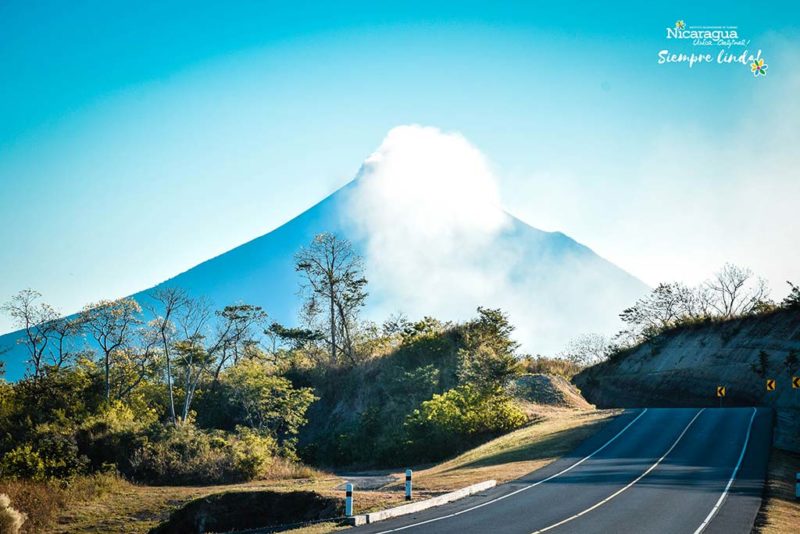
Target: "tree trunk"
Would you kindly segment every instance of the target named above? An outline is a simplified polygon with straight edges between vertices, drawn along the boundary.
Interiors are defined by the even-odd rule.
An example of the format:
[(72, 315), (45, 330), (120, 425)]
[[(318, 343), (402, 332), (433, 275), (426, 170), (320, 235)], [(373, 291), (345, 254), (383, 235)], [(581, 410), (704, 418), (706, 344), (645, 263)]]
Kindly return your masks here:
[(335, 305), (333, 290), (333, 282), (331, 279), (330, 292), (330, 322), (331, 344), (331, 361), (333, 365), (336, 365), (337, 357), (336, 334)]
[(105, 397), (107, 402), (111, 401), (110, 400), (110, 354), (106, 351), (104, 360), (105, 382)]
[(164, 347), (164, 351), (166, 359), (167, 369), (167, 375), (169, 399), (170, 417), (173, 425), (177, 424), (176, 417), (174, 397), (173, 386), (173, 380), (171, 366), (171, 358), (169, 352), (169, 346), (164, 329), (162, 327), (162, 340)]

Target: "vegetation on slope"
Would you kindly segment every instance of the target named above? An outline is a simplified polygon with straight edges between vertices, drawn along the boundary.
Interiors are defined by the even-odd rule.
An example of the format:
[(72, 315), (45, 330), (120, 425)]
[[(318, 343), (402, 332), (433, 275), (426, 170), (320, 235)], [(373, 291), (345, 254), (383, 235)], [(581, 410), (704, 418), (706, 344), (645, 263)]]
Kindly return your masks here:
[(363, 266), (346, 241), (325, 233), (296, 255), (304, 298), (301, 328), (276, 325), (261, 308), (237, 302), (216, 311), (179, 288), (158, 287), (143, 304), (129, 298), (90, 304), (77, 316), (61, 317), (32, 290), (22, 291), (2, 308), (19, 322), (29, 357), (29, 372), (23, 380), (12, 384), (0, 382), (0, 478), (12, 499), (23, 502), (29, 527), (52, 521), (53, 511), (73, 501), (71, 488), (105, 475), (142, 484), (222, 484), (281, 478), (301, 459), (316, 465), (395, 466), (443, 459), (528, 423), (528, 417), (509, 393), (508, 385), (526, 369), (544, 362), (521, 359), (507, 317), (501, 310), (478, 308), (476, 318), (458, 325), (427, 318), (414, 322), (395, 316), (379, 326), (358, 317), (367, 295)]

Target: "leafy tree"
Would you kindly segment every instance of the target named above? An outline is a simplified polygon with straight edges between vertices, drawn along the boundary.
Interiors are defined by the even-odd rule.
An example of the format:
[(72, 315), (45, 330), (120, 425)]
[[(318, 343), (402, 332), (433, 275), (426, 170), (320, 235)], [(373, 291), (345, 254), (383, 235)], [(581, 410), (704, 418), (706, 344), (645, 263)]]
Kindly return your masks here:
[(785, 297), (781, 303), (781, 306), (788, 309), (795, 309), (800, 308), (800, 286), (797, 286), (788, 281), (786, 282), (790, 287), (790, 293)]
[(226, 306), (215, 314), (218, 319), (215, 332), (211, 340), (207, 344), (207, 351), (214, 359), (213, 380), (215, 386), (219, 379), (221, 371), (231, 363), (237, 363), (248, 352), (248, 348), (258, 344), (258, 334), (268, 319), (268, 314), (260, 307), (242, 303), (240, 304)]
[(796, 373), (800, 367), (800, 358), (798, 358), (798, 351), (792, 348), (788, 353), (784, 361), (784, 366), (790, 374)]
[(767, 376), (766, 375), (768, 370), (769, 360), (769, 355), (766, 351), (762, 350), (758, 353), (759, 364), (751, 364), (751, 369), (757, 374), (763, 378)]
[(698, 317), (705, 308), (700, 296), (681, 283), (661, 283), (653, 289), (651, 293), (641, 298), (632, 306), (624, 310), (620, 315), (621, 320), (629, 325), (631, 334), (635, 336), (651, 337), (668, 328), (689, 317)]
[(500, 310), (478, 307), (478, 319), (468, 322), (465, 329), (465, 348), (459, 350), (459, 378), (461, 382), (473, 385), (480, 391), (486, 394), (500, 393), (510, 380), (518, 376), (521, 372), (520, 362), (515, 353), (519, 345), (511, 337), (514, 329), (505, 313)]
[[(274, 321), (265, 332), (267, 334), (284, 344), (288, 344), (293, 350), (300, 350), (308, 344), (313, 342), (320, 341), (324, 338), (324, 334), (314, 330), (303, 328), (294, 328), (286, 327)], [(277, 349), (274, 343), (273, 352)]]
[(316, 236), (308, 247), (301, 250), (295, 256), (295, 267), (303, 276), (302, 290), (305, 295), (304, 314), (309, 325), (314, 329), (314, 325), (321, 323), (326, 325), (325, 329), (330, 353), (330, 363), (335, 366), (338, 362), (338, 353), (342, 353), (355, 363), (353, 340), (353, 330), (357, 322), (358, 313), (363, 306), (367, 295), (365, 288), (367, 281), (363, 273), (363, 261), (354, 251), (350, 242), (330, 233), (321, 233)]
[(130, 345), (135, 335), (135, 328), (142, 322), (139, 318), (141, 308), (134, 298), (124, 298), (112, 301), (105, 300), (86, 306), (80, 314), (81, 322), (85, 327), (100, 349), (105, 377), (105, 397), (108, 402), (111, 398), (111, 369), (117, 355)]
[(190, 411), (196, 390), (203, 376), (207, 371), (213, 360), (212, 356), (200, 342), (198, 339), (184, 339), (175, 343), (174, 350), (177, 358), (177, 367), (182, 371), (183, 377), (182, 381), (184, 396), (181, 418), (185, 422), (189, 417)]
[(223, 380), (229, 396), (231, 405), (237, 409), (244, 425), (272, 434), (286, 448), (291, 449), (300, 428), (307, 422), (305, 415), (309, 407), (316, 399), (310, 388), (294, 388), (288, 379), (270, 375), (264, 364), (254, 361), (243, 361), (226, 371)]

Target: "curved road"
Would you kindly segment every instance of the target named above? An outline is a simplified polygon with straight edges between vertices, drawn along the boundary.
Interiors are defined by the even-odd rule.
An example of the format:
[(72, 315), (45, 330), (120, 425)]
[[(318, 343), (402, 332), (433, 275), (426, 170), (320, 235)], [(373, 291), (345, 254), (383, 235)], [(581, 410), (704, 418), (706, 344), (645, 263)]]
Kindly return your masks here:
[(772, 434), (772, 411), (754, 408), (650, 409), (625, 412), (566, 457), (526, 476), (478, 495), (418, 513), (357, 528), (355, 532), (452, 533), (503, 533), (526, 534), (545, 532), (554, 534), (573, 533), (749, 533), (759, 508)]

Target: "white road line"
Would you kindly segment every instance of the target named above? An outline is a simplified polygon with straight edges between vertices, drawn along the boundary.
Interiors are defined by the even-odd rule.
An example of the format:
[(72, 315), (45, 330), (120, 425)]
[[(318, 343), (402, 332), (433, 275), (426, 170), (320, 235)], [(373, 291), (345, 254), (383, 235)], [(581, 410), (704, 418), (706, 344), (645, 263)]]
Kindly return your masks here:
[(536, 531), (533, 534), (541, 533), (563, 525), (588, 513), (596, 509), (610, 501), (634, 485), (648, 474), (660, 464), (670, 453), (677, 445), (694, 422), (705, 409), (701, 409), (686, 426), (678, 437), (664, 454), (650, 467), (638, 477), (628, 484), (608, 497), (600, 501), (596, 504), (576, 514), (556, 523)]
[(709, 524), (719, 510), (731, 487), (737, 475), (744, 457), (749, 441), (754, 420), (758, 410), (754, 407), (750, 420), (741, 452), (736, 465), (730, 478), (722, 494), (708, 515), (700, 526), (696, 530), (693, 534), (700, 534)]
[(505, 499), (537, 486), (570, 471), (594, 456), (603, 450), (621, 435), (649, 410), (646, 408), (621, 430), (604, 444), (592, 453), (557, 473), (537, 482), (531, 484), (507, 494), (478, 505), (450, 514), (438, 517), (428, 520), (380, 532), (377, 534), (385, 534), (403, 530), (431, 523), (463, 514), (489, 505)]

